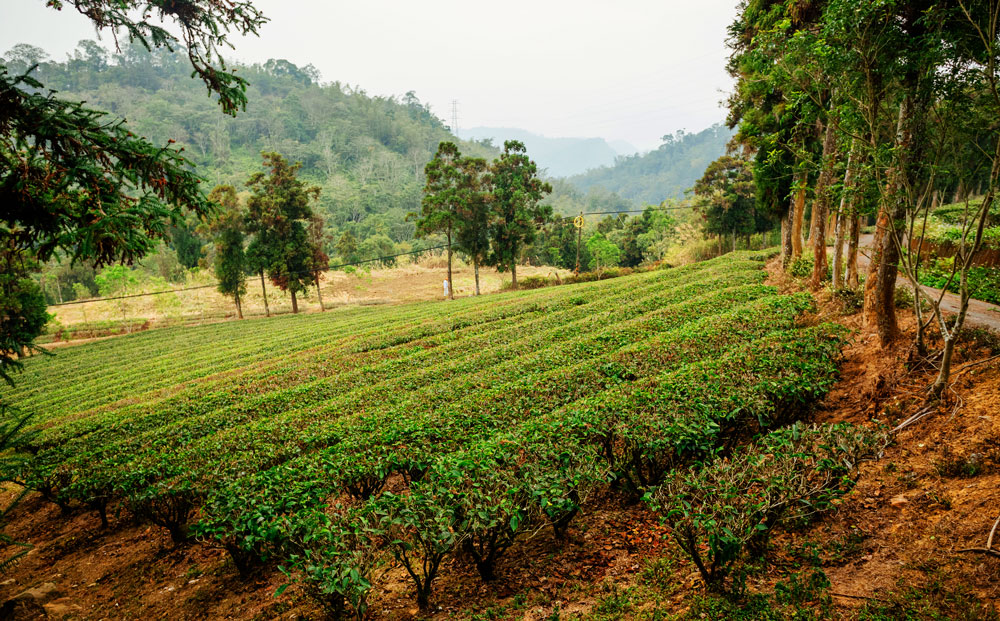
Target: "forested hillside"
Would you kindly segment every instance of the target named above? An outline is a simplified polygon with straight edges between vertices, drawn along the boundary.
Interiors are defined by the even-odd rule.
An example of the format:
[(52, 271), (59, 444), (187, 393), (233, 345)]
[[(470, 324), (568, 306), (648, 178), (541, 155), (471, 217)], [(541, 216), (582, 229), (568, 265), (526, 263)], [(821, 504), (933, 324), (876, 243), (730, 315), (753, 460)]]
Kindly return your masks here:
[[(270, 60), (263, 65), (237, 66), (237, 74), (249, 81), (247, 108), (233, 117), (220, 114), (217, 105), (206, 96), (204, 84), (190, 79), (190, 67), (185, 56), (161, 50), (149, 52), (139, 45), (124, 46), (121, 54), (110, 54), (94, 41), (81, 41), (72, 58), (62, 62), (46, 62), (45, 51), (22, 44), (5, 53), (5, 63), (13, 74), (38, 64), (34, 75), (65, 98), (86, 101), (87, 105), (127, 119), (130, 129), (160, 145), (175, 139), (212, 187), (223, 182), (241, 188), (249, 176), (259, 168), (261, 151), (278, 151), (291, 161), (302, 161), (302, 178), (321, 187), (318, 209), (332, 234), (349, 228), (359, 240), (382, 234), (397, 242), (413, 238), (413, 222), (405, 222), (406, 213), (419, 210), (424, 167), (442, 140), (454, 140), (449, 130), (412, 91), (401, 98), (368, 95), (362, 88), (337, 82), (324, 82), (313, 66), (299, 67), (285, 60)], [(462, 143), (464, 153), (486, 157), (497, 152), (476, 143)]]
[(595, 169), (583, 174), (570, 177), (569, 181), (584, 192), (597, 186), (631, 200), (656, 204), (668, 198), (682, 198), (686, 190), (690, 189), (712, 161), (725, 153), (727, 143), (733, 135), (724, 125), (718, 124), (699, 132), (687, 133), (682, 131), (663, 137), (663, 144), (657, 149), (648, 153), (619, 158), (614, 165)]

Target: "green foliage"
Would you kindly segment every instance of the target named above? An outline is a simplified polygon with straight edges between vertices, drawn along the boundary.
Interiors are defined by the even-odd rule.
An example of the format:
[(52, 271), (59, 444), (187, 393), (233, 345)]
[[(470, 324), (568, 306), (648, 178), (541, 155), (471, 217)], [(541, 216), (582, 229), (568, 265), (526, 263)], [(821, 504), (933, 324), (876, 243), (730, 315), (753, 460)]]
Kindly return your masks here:
[[(146, 136), (156, 145), (173, 138), (208, 185), (205, 189), (226, 183), (242, 191), (245, 180), (258, 169), (262, 151), (278, 151), (291, 161), (302, 163), (300, 178), (323, 189), (312, 209), (324, 219), (326, 231), (336, 240), (347, 230), (359, 241), (381, 232), (397, 243), (414, 238), (414, 224), (405, 220), (408, 212), (419, 211), (424, 167), (441, 141), (455, 140), (441, 121), (412, 92), (400, 97), (375, 96), (341, 82), (321, 84), (314, 67), (300, 67), (279, 58), (255, 65), (231, 65), (231, 69), (248, 81), (246, 95), (253, 104), (233, 118), (218, 114), (199, 83), (190, 79), (191, 68), (183, 56), (122, 41), (121, 53), (106, 55), (105, 62), (87, 60), (96, 44), (84, 40), (72, 58), (64, 62), (41, 62), (36, 72), (41, 81), (59, 86), (60, 95), (127, 118), (132, 133)], [(497, 150), (474, 143), (456, 141), (467, 156), (493, 157)]]
[[(122, 121), (106, 120), (106, 113), (86, 107), (76, 99), (62, 99), (38, 79), (37, 64), (45, 57), (34, 50), (15, 47), (10, 61), (0, 59), (0, 200), (5, 205), (0, 243), (7, 253), (18, 253), (45, 263), (59, 250), (74, 260), (87, 259), (98, 265), (132, 262), (147, 254), (166, 233), (168, 224), (178, 224), (185, 209), (202, 216), (210, 210), (189, 162), (171, 140), (156, 142), (135, 136)], [(100, 0), (72, 5), (99, 29), (121, 32), (148, 49), (186, 45), (189, 64), (229, 114), (244, 106), (246, 81), (227, 71), (218, 49), (229, 44), (228, 33), (255, 34), (265, 19), (249, 2), (230, 3), (217, 0), (183, 0), (158, 5), (154, 12), (148, 4), (134, 0), (123, 1)], [(29, 287), (15, 278), (5, 283), (0, 315), (4, 317), (4, 342), (0, 351), (0, 375), (9, 381), (10, 356), (32, 346), (43, 325), (40, 311), (28, 303)], [(103, 66), (101, 53), (92, 46), (83, 47), (88, 62), (97, 69)], [(62, 0), (47, 3), (56, 10), (63, 8)]]
[(266, 152), (262, 154), (266, 172), (257, 172), (246, 182), (252, 193), (247, 201), (246, 230), (255, 236), (251, 244), (255, 252), (250, 264), (265, 267), (272, 282), (281, 289), (291, 293), (294, 307), (296, 294), (305, 292), (313, 279), (314, 265), (314, 254), (309, 242), (307, 230), (308, 222), (314, 216), (311, 204), (319, 198), (320, 187), (308, 185), (297, 177), (302, 164), (290, 164), (280, 153)]
[[(971, 267), (967, 274), (968, 291), (971, 298), (995, 304), (1000, 304), (1000, 269), (990, 266)], [(921, 284), (935, 288), (948, 290), (953, 293), (959, 293), (960, 281), (959, 274), (953, 274), (954, 258), (944, 258), (936, 260), (919, 272)]]
[[(25, 449), (36, 434), (25, 430), (31, 418), (31, 414), (22, 414), (0, 402), (0, 482), (6, 483), (14, 481), (27, 460)], [(0, 544), (5, 548), (21, 548), (11, 556), (0, 560), (0, 574), (5, 573), (25, 556), (32, 548), (31, 544), (19, 542), (3, 531), (10, 519), (10, 514), (32, 490), (25, 488), (15, 495), (8, 505), (0, 511)]]
[(12, 374), (22, 368), (21, 357), (26, 353), (38, 350), (34, 342), (50, 319), (41, 287), (29, 277), (28, 271), (32, 266), (32, 262), (16, 250), (7, 249), (0, 252), (0, 319), (0, 378), (11, 385), (13, 382)]
[(501, 270), (510, 269), (514, 277), (514, 283), (516, 288), (516, 265), (523, 247), (534, 242), (538, 228), (550, 218), (552, 212), (551, 207), (538, 204), (543, 197), (552, 191), (551, 185), (539, 178), (536, 164), (528, 158), (523, 144), (516, 141), (506, 141), (502, 155), (490, 166), (490, 178), (494, 215), (491, 228), (492, 260)]
[[(161, 526), (180, 542), (194, 537), (227, 550), (240, 573), (249, 574), (262, 563), (276, 563), (330, 614), (361, 615), (383, 565), (403, 567), (423, 607), (431, 606), (437, 577), (455, 562), (470, 562), (484, 580), (503, 576), (513, 546), (536, 546), (534, 534), (545, 529), (565, 539), (594, 491), (610, 484), (639, 494), (673, 476), (671, 472), (743, 443), (754, 430), (778, 427), (796, 418), (832, 385), (841, 338), (829, 327), (801, 329), (797, 319), (813, 305), (809, 295), (783, 296), (764, 284), (763, 253), (738, 253), (681, 268), (640, 271), (625, 277), (455, 301), (444, 314), (436, 303), (276, 318), (252, 334), (233, 322), (135, 334), (120, 355), (93, 355), (116, 343), (107, 341), (69, 349), (52, 361), (29, 361), (25, 373), (44, 393), (28, 387), (5, 390), (2, 397), (27, 407), (46, 404), (30, 459), (20, 469), (21, 481), (62, 507), (88, 509), (100, 515), (124, 505), (140, 520)], [(605, 614), (612, 619), (632, 600), (612, 593)]]
[[(721, 457), (700, 468), (676, 472), (647, 498), (671, 529), (672, 536), (683, 552), (693, 560), (708, 590), (721, 593), (729, 589), (725, 581), (750, 553), (758, 558), (766, 552), (773, 529), (783, 524), (794, 523), (831, 509), (834, 501), (853, 487), (859, 462), (880, 454), (883, 441), (879, 435), (845, 426), (803, 428), (797, 425), (765, 435), (744, 450), (727, 457)], [(739, 588), (738, 578), (733, 586)]]
[(704, 230), (707, 235), (747, 235), (768, 230), (773, 225), (765, 218), (759, 217), (755, 208), (753, 177), (749, 162), (741, 158), (725, 155), (711, 163), (706, 169), (703, 175), (695, 184), (693, 189), (698, 201), (696, 205), (704, 220)]
[(599, 232), (595, 232), (586, 242), (587, 250), (591, 257), (590, 266), (591, 269), (600, 269), (606, 266), (613, 266), (617, 265), (620, 259), (621, 252), (617, 246), (609, 241)]
[(694, 134), (679, 131), (675, 134), (664, 136), (661, 146), (649, 153), (618, 158), (614, 166), (598, 168), (569, 178), (569, 182), (584, 192), (599, 187), (633, 201), (657, 204), (666, 199), (680, 199), (702, 174), (708, 164), (725, 152), (731, 133), (728, 129), (720, 125), (716, 125)]
[(219, 207), (211, 228), (215, 238), (215, 246), (214, 269), (220, 293), (234, 298), (238, 309), (241, 307), (240, 299), (246, 294), (246, 282), (245, 275), (248, 270), (248, 266), (244, 247), (245, 241), (243, 216), (235, 189), (231, 186), (216, 186), (208, 198)]

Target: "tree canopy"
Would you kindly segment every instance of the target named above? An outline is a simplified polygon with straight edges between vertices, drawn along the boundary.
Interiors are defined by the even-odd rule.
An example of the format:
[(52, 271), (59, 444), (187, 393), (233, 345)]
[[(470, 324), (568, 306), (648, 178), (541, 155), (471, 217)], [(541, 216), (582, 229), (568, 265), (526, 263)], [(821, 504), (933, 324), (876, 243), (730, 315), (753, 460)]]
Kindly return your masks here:
[[(24, 261), (46, 261), (58, 250), (75, 260), (88, 259), (97, 264), (130, 263), (145, 255), (166, 232), (168, 225), (181, 219), (185, 209), (202, 216), (211, 210), (189, 161), (171, 140), (152, 141), (135, 135), (122, 120), (109, 119), (106, 114), (48, 90), (36, 74), (37, 53), (23, 47), (15, 56), (21, 67), (8, 67), (8, 61), (0, 61), (0, 200), (5, 206), (0, 228), (0, 245), (8, 252), (24, 255)], [(254, 34), (265, 19), (250, 3), (225, 0), (179, 0), (151, 3), (138, 0), (52, 0), (47, 4), (56, 11), (70, 6), (91, 20), (96, 29), (110, 31), (116, 42), (122, 37), (147, 49), (185, 47), (189, 66), (218, 99), (223, 111), (232, 114), (245, 105), (246, 81), (227, 71), (219, 49), (228, 45), (228, 33)], [(0, 308), (4, 325), (1, 331), (10, 336), (0, 351), (0, 367), (5, 378), (24, 349), (30, 349), (41, 327), (28, 310), (35, 305), (20, 303)], [(16, 278), (4, 283), (3, 299), (9, 302), (31, 294)], [(82, 51), (91, 62), (101, 63), (100, 54), (89, 46)], [(177, 36), (167, 26), (176, 26)]]

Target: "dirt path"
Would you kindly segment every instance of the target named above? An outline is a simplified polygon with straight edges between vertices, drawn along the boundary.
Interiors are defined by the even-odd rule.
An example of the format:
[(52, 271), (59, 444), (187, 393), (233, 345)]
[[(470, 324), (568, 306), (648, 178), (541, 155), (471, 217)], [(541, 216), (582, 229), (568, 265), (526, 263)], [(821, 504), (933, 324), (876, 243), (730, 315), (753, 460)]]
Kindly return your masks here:
[[(970, 301), (966, 320), (966, 324), (970, 326), (988, 329), (1000, 333), (1000, 306), (974, 299)], [(867, 234), (860, 237), (860, 248), (858, 260), (860, 272), (866, 271), (868, 266), (874, 234)], [(945, 294), (941, 305), (943, 310), (957, 314), (959, 310), (960, 299), (958, 295), (949, 292)], [(936, 298), (941, 294), (941, 290), (925, 286), (924, 291)]]

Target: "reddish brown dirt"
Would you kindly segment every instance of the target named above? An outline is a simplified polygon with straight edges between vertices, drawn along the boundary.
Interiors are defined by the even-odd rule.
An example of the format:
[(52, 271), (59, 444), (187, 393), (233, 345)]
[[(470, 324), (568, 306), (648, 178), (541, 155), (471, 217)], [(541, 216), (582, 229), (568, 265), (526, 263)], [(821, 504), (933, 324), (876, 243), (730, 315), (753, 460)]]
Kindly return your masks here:
[[(911, 586), (993, 602), (999, 594), (1000, 559), (957, 550), (983, 545), (1000, 508), (1000, 361), (962, 367), (988, 357), (988, 339), (964, 344), (958, 351), (956, 381), (938, 411), (899, 434), (881, 460), (863, 466), (861, 481), (836, 512), (803, 529), (777, 536), (769, 568), (751, 579), (751, 591), (767, 590), (794, 568), (816, 562), (832, 583), (832, 616), (852, 618), (864, 603), (893, 600), (902, 589)], [(287, 580), (277, 568), (264, 569), (254, 580), (240, 580), (224, 552), (196, 543), (175, 547), (162, 529), (131, 523), (127, 515), (113, 516), (110, 530), (102, 531), (94, 513), (61, 516), (57, 508), (34, 495), (16, 510), (8, 530), (16, 539), (31, 541), (36, 547), (0, 586), (0, 602), (46, 581), (55, 583), (59, 594), (45, 605), (51, 619), (223, 619), (320, 618), (320, 612), (295, 585), (278, 599), (273, 594)], [(677, 615), (687, 611), (702, 591), (696, 571), (663, 536), (667, 533), (644, 507), (609, 493), (593, 499), (571, 528), (568, 542), (555, 541), (549, 529), (521, 542), (501, 561), (498, 581), (484, 585), (467, 560), (452, 560), (443, 568), (433, 596), (435, 618), (548, 619), (557, 611), (564, 618), (648, 618), (653, 609)], [(839, 303), (820, 295), (820, 310), (809, 322), (837, 320), (857, 330), (845, 352), (841, 380), (815, 413), (817, 421), (897, 424), (922, 406), (924, 390), (934, 375), (928, 366), (911, 365), (908, 338), (883, 351), (864, 331), (857, 316), (844, 316)], [(374, 619), (405, 619), (417, 616), (411, 586), (398, 568), (386, 572), (372, 598)], [(626, 593), (630, 602), (618, 616), (607, 616), (608, 602)], [(786, 290), (800, 288), (796, 282), (775, 276), (771, 281)], [(904, 331), (913, 330), (907, 311), (900, 311)], [(969, 463), (976, 464), (975, 472), (960, 472)]]

